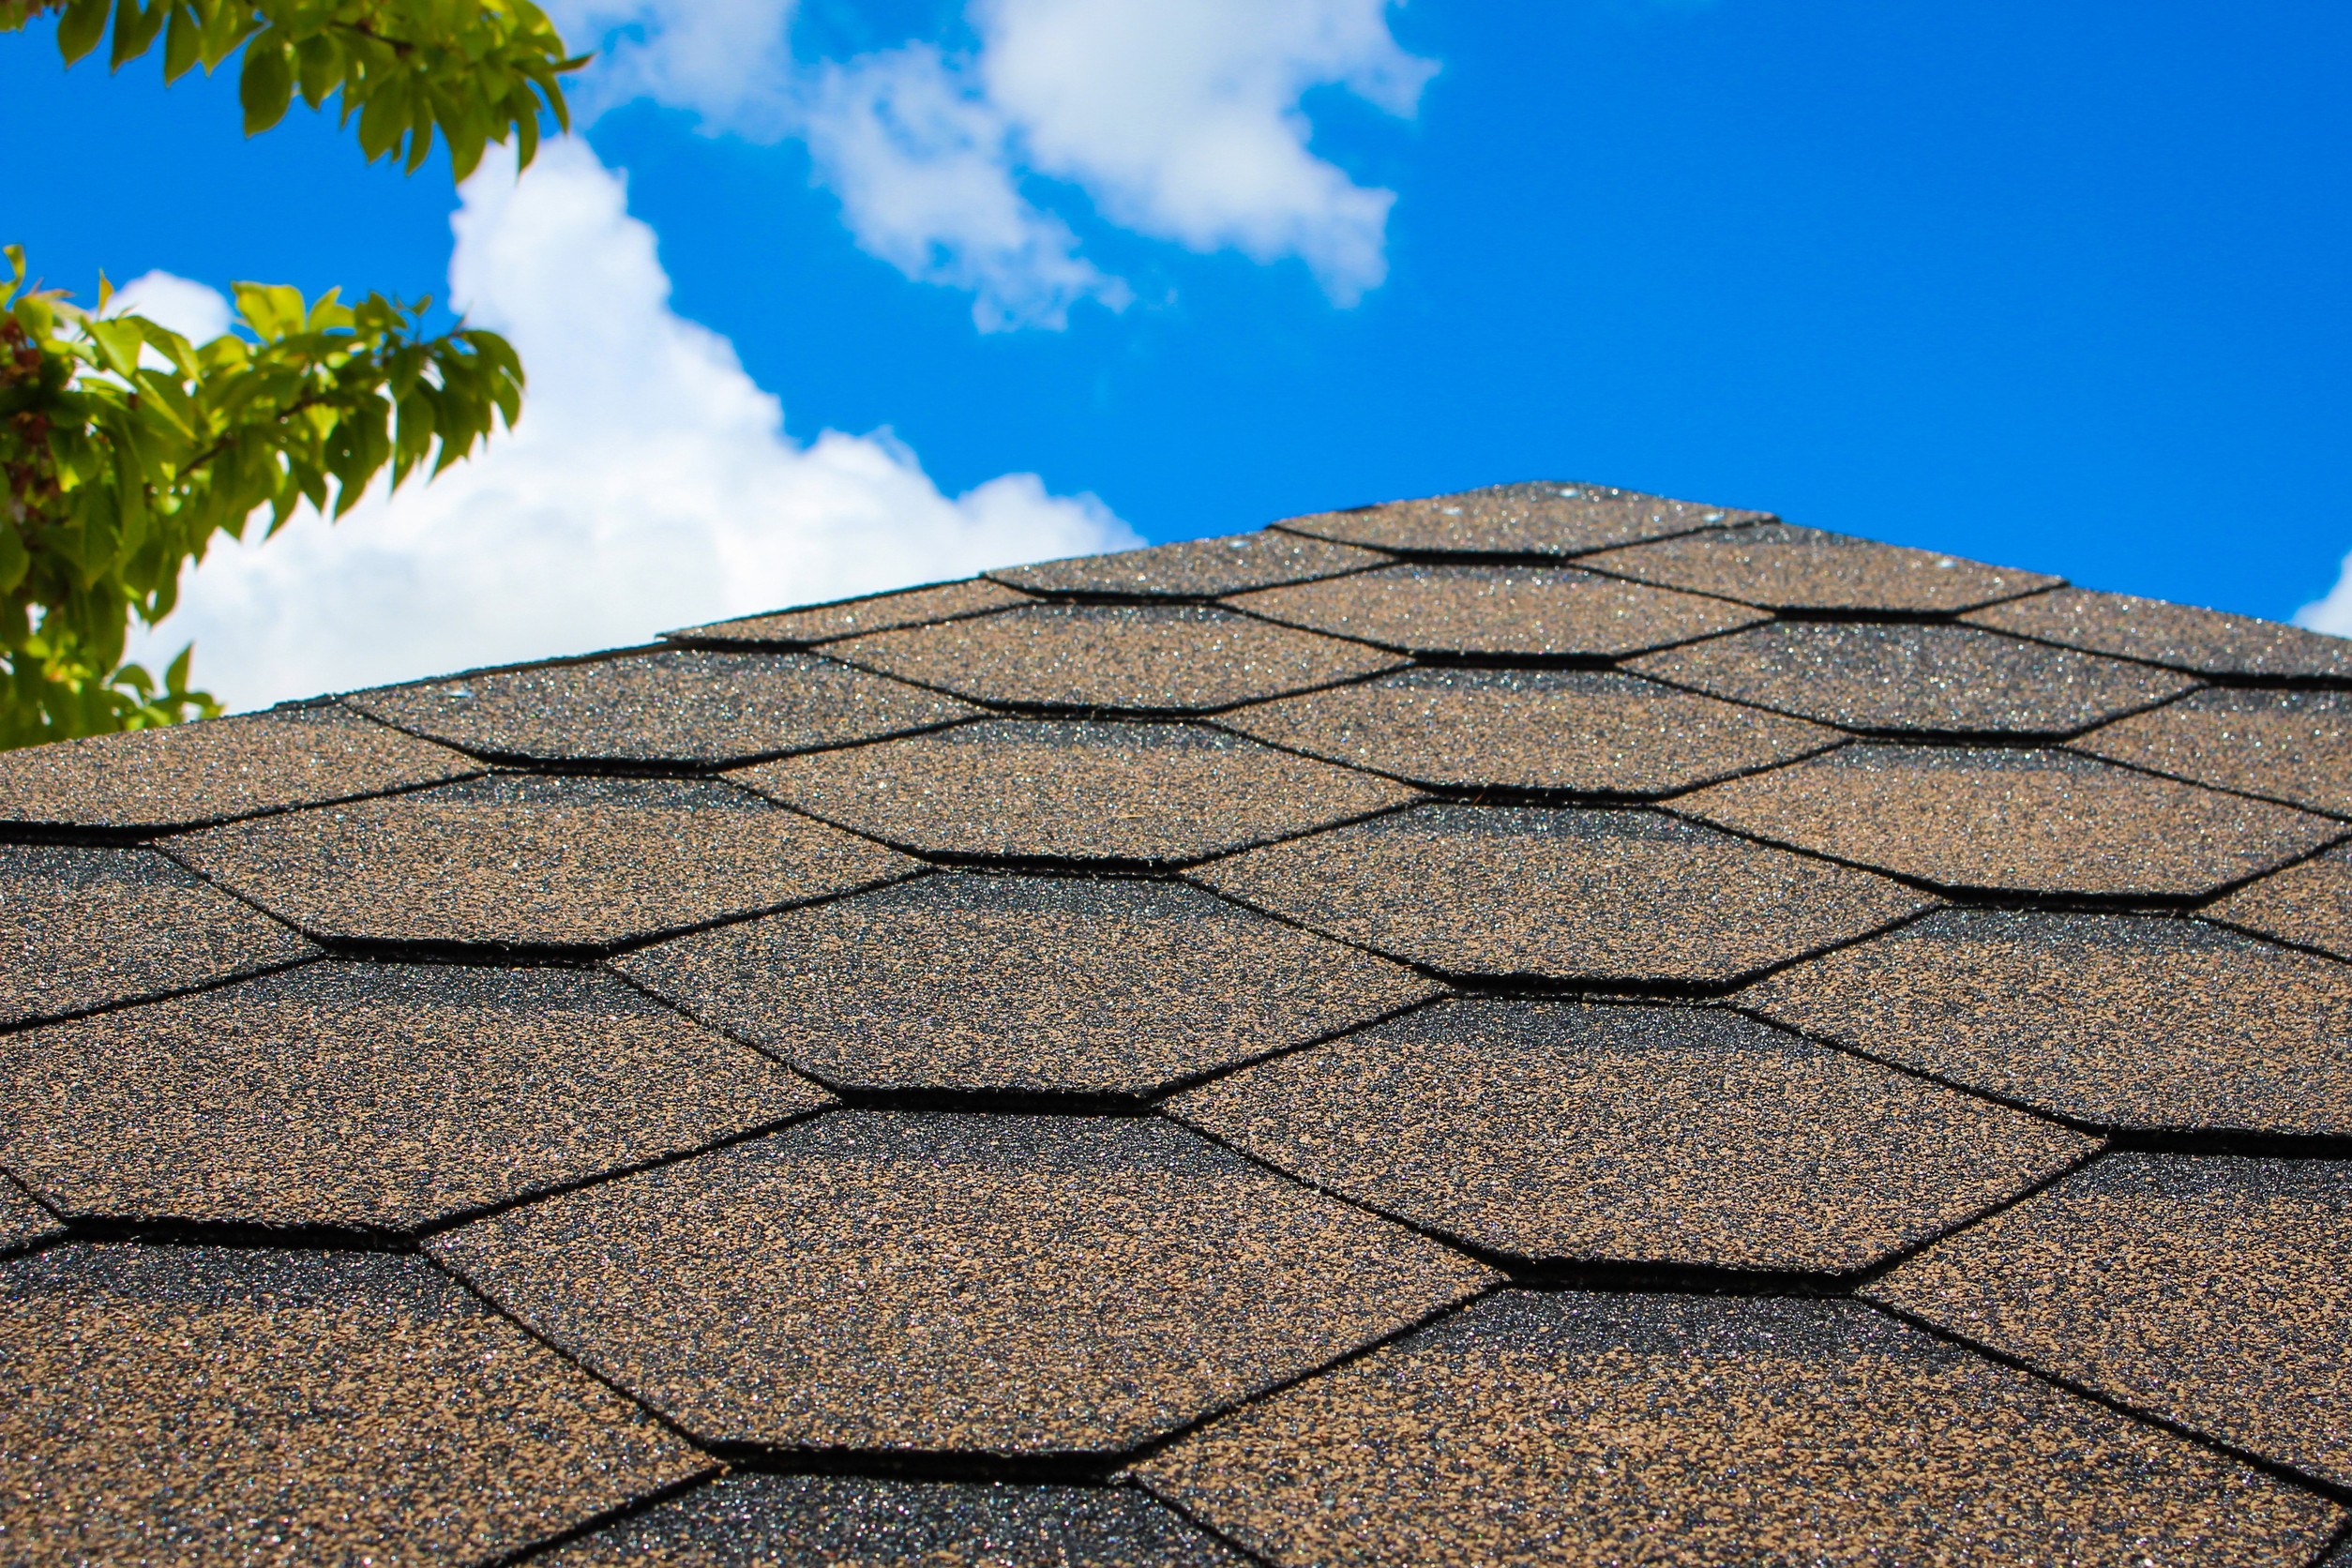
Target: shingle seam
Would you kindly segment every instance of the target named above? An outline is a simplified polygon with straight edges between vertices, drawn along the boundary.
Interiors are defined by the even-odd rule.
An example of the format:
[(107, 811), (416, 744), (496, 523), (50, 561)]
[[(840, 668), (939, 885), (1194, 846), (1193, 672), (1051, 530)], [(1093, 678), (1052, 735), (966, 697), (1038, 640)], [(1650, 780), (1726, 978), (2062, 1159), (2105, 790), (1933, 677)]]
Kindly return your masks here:
[(231, 973), (210, 976), (199, 982), (113, 1000), (85, 1007), (67, 1009), (0, 1024), (0, 1038), (32, 1030), (141, 1007), (195, 995), (264, 977), (324, 960), (332, 955), (324, 950), (236, 970)]
[(1881, 1301), (1862, 1294), (1856, 1298), (1862, 1304), (1930, 1337), (2040, 1381), (2089, 1403), (2344, 1506), (2352, 1507), (2352, 1489), (2258, 1454), (2049, 1370)]
[[(1646, 535), (1637, 540), (1619, 540), (1568, 551), (1482, 551), (1393, 544), (1368, 545), (1353, 540), (1332, 541), (1329, 536), (1289, 525), (1304, 520), (1304, 516), (1280, 520), (1267, 525), (1267, 530), (1326, 542), (1344, 542), (1360, 549), (1376, 550), (1410, 563), (1515, 565), (1551, 565), (1640, 544), (1651, 544), (1708, 532), (1726, 532), (1783, 522), (1775, 513), (1760, 512), (1738, 520), (1695, 521), (1689, 527), (1670, 533)], [(1369, 512), (1395, 503), (1381, 502), (1328, 509), (1322, 516)]]
[(549, 1558), (596, 1534), (719, 1482), (729, 1473), (729, 1467), (715, 1459), (707, 1469), (621, 1505), (596, 1515), (555, 1534), (484, 1561), (478, 1568), (516, 1568)]
[(2072, 727), (2045, 730), (2013, 728), (1979, 730), (1862, 726), (1756, 699), (1735, 696), (1647, 670), (1626, 672), (1687, 694), (1827, 727), (1860, 740), (1879, 744), (1935, 745), (1956, 747), (2054, 747), (2118, 721), (2148, 713), (2207, 688), (2203, 684), (2133, 706), (2103, 712), (2097, 718)]
[[(497, 770), (487, 765), (445, 776), (354, 793), (272, 806), (247, 812), (137, 827), (13, 822), (0, 822), (0, 844), (99, 848), (152, 847), (163, 837), (329, 807), (391, 798), (481, 778)], [(431, 741), (433, 745), (470, 757), (445, 742)], [(368, 721), (387, 729), (393, 728), (370, 717)]]
[[(2265, 794), (2245, 789), (2178, 774), (2167, 773), (2149, 764), (2093, 752), (2071, 743), (2088, 737), (2088, 731), (2052, 747), (2100, 763), (2173, 784), (2280, 807), (2344, 824), (2347, 833), (2352, 833), (2352, 811), (2319, 807), (2277, 794)], [(2118, 714), (2113, 722), (2135, 716)], [(2329, 843), (2341, 842), (2341, 837)]]

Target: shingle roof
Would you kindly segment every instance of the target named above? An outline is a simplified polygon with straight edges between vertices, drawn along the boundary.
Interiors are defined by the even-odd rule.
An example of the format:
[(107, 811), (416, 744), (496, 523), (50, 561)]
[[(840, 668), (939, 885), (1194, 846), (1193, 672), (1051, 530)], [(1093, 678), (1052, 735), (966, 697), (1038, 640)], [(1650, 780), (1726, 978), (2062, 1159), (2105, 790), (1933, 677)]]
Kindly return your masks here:
[(0, 1562), (940, 1564), (1147, 1568), (1395, 1563), (2127, 1563), (2304, 1568), (2352, 1545), (2352, 643), (1606, 487), (1540, 483), (1315, 515), (1269, 529), (695, 627), (652, 648), (464, 675), (0, 759)]

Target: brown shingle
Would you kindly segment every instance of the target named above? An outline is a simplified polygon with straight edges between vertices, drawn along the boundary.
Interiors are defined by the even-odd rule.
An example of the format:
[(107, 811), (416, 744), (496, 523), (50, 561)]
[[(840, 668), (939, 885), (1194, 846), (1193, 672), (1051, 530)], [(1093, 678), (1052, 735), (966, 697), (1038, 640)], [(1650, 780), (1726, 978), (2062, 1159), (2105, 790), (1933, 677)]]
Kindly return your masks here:
[(2342, 1486), (2352, 1486), (2352, 1164), (2121, 1153), (2100, 1161), (2049, 1191), (1928, 1249), (1868, 1289), (1874, 1298), (2098, 1393)]
[(1184, 541), (1115, 553), (1086, 556), (996, 570), (990, 578), (1033, 594), (1138, 597), (1209, 598), (1282, 583), (1301, 582), (1380, 565), (1392, 557), (1345, 545), (1273, 531)]
[(816, 656), (789, 654), (734, 653), (679, 649), (356, 693), (345, 701), (379, 717), (487, 757), (519, 761), (720, 766), (930, 728), (974, 715), (968, 705)]
[(299, 806), (345, 799), (466, 776), (481, 769), (467, 758), (329, 703), (109, 735), (0, 753), (0, 822), (140, 832), (212, 822)]
[(2352, 679), (2352, 641), (2281, 624), (2158, 600), (2077, 589), (2059, 589), (1977, 611), (1965, 617), (1968, 622), (2043, 641), (2213, 675)]
[(1405, 969), (1255, 914), (1181, 883), (951, 874), (659, 944), (616, 962), (622, 972), (688, 1011), (836, 1087), (856, 1090), (1143, 1095), (1192, 1076), (1341, 1031), (1436, 994), (1436, 988)]
[(1171, 1102), (1169, 1112), (1274, 1167), (1420, 1227), (1516, 1259), (1706, 1266), (1744, 1271), (1840, 1273), (1862, 1268), (2013, 1197), (2099, 1146), (2053, 1123), (1955, 1093), (1716, 1009), (1468, 999), (1441, 1003), (1316, 1048), (1282, 1056), (1190, 1091)]
[(1954, 889), (2148, 898), (2198, 897), (2304, 854), (2344, 832), (2343, 825), (2304, 812), (2157, 778), (2057, 750), (1858, 746), (1713, 786), (1676, 800), (1673, 808), (1746, 834)]
[(912, 1483), (864, 1478), (736, 1473), (537, 1560), (550, 1568), (1236, 1568), (1246, 1561), (1140, 1491), (1124, 1487)]
[(1858, 936), (1932, 905), (1934, 898), (1877, 877), (1745, 842), (1649, 812), (1430, 806), (1319, 834), (1198, 867), (1187, 876), (1222, 893), (1316, 929), (1448, 974), (1540, 977), (1555, 981), (1671, 982), (1720, 987), (1768, 966)]
[(2196, 685), (2193, 677), (2020, 641), (1963, 626), (1780, 623), (1636, 659), (1628, 668), (1655, 679), (1860, 731), (2060, 737), (2180, 694)]
[(913, 873), (921, 864), (882, 847), (781, 809), (723, 784), (681, 780), (506, 776), (391, 798), (282, 815), (166, 841), (174, 857), (315, 935), (343, 941), (535, 946), (600, 946), (857, 889)]
[(1488, 1283), (1489, 1273), (1407, 1230), (1298, 1188), (1159, 1119), (930, 1116), (845, 1111), (780, 1134), (490, 1217), (431, 1242), (432, 1252), (555, 1343), (705, 1440), (783, 1448), (1061, 1455), (1121, 1451), (1393, 1332)]
[(0, 846), (0, 902), (17, 921), (0, 950), (0, 1026), (138, 1000), (294, 961), (316, 949), (249, 907), (202, 882), (168, 859), (145, 850)]
[(1237, 596), (1229, 603), (1269, 619), (1412, 655), (1606, 659), (1723, 632), (1764, 619), (1761, 613), (1718, 600), (1662, 591), (1572, 569), (1407, 564), (1346, 578)]
[(1963, 611), (2059, 583), (2057, 578), (1987, 565), (1948, 555), (1783, 524), (1703, 533), (1593, 556), (1584, 565), (1657, 585), (1711, 594), (1746, 604), (1781, 611), (1937, 614)]
[(2224, 897), (2202, 911), (2206, 917), (2352, 960), (2352, 846), (2346, 846), (2274, 872)]
[(1180, 724), (1001, 720), (960, 726), (937, 733), (774, 761), (733, 776), (745, 786), (814, 815), (922, 854), (985, 859), (1106, 861), (1162, 866), (1195, 860), (1362, 816), (1414, 800), (1416, 792), (1387, 780), (1317, 762), (1215, 731)]
[(36, 1202), (14, 1183), (0, 1174), (0, 1253), (13, 1252), (62, 1234), (65, 1228), (51, 1213)]
[(68, 1215), (135, 1222), (192, 1222), (400, 1232), (523, 1195), (718, 1141), (820, 1108), (824, 1094), (750, 1049), (715, 1037), (609, 977), (565, 971), (319, 963), (188, 997), (0, 1036), (0, 1069), (15, 1092), (0, 1104), (0, 1162)]
[(827, 648), (836, 657), (994, 705), (1031, 709), (1176, 714), (1209, 711), (1395, 668), (1400, 660), (1352, 643), (1270, 625), (1218, 609), (1188, 606), (1134, 607), (1056, 605), (1018, 610), (961, 622), (857, 638)]
[(1790, 1026), (1915, 1070), (2100, 1126), (2352, 1135), (2352, 968), (2179, 919), (1984, 911), (1945, 911), (1888, 935), (1787, 970), (1740, 994), (1736, 1002)]
[(2341, 816), (2352, 816), (2352, 694), (2224, 690), (2201, 691), (2155, 711), (2121, 719), (2074, 742), (2077, 747), (2107, 759), (2201, 783), (2240, 791)]
[(1634, 677), (1608, 672), (1413, 669), (1371, 681), (1244, 707), (1219, 716), (1218, 723), (1272, 743), (1433, 788), (1546, 792), (1620, 798), (1658, 797), (1808, 755), (1842, 741), (1835, 731), (1683, 692)]
[(1138, 1467), (1150, 1487), (1272, 1561), (1332, 1568), (1405, 1562), (1554, 1565), (2195, 1562), (2214, 1568), (2302, 1568), (2345, 1516), (2323, 1499), (1840, 1301), (1508, 1292), (1334, 1373), (1291, 1388), (1184, 1440)]
[(1410, 554), (1565, 556), (1708, 528), (1762, 520), (1767, 514), (1671, 500), (1625, 490), (1565, 481), (1537, 481), (1503, 485), (1427, 499), (1398, 501), (1285, 520), (1274, 526), (1289, 531)]
[(972, 579), (714, 623), (665, 634), (667, 640), (696, 644), (713, 643), (804, 649), (823, 641), (876, 631), (956, 619), (1030, 602), (1027, 596), (984, 579)]
[(499, 1559), (711, 1469), (711, 1462), (412, 1256), (118, 1245), (66, 1247), (0, 1266), (0, 1496), (7, 1500), (4, 1553), (14, 1563), (338, 1565), (482, 1562)]

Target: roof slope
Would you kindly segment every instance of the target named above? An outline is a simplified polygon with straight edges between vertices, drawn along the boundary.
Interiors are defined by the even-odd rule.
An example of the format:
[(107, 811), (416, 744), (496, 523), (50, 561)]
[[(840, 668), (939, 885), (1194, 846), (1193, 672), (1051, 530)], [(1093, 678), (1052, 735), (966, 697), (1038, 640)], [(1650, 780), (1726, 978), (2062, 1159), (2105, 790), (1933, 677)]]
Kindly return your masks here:
[(2352, 1567), (2352, 643), (1606, 487), (1542, 482), (1316, 515), (1231, 539), (1194, 541), (690, 628), (656, 645), (0, 757), (0, 1563), (955, 1564), (1119, 1568), (1397, 1563), (2140, 1563)]

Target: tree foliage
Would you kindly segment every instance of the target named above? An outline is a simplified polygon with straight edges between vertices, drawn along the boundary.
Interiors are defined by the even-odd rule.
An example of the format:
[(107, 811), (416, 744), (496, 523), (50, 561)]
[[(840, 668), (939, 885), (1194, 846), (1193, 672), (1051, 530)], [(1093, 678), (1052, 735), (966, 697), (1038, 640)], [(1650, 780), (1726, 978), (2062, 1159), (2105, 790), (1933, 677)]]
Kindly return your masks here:
[[(0, 287), (0, 746), (169, 722), (219, 711), (208, 694), (188, 688), (188, 650), (158, 679), (123, 657), (131, 617), (152, 626), (174, 607), (181, 571), (220, 534), (237, 539), (263, 508), (273, 535), (303, 502), (339, 518), (387, 468), (395, 488), (415, 471), (437, 474), (520, 415), (522, 369), (502, 337), (474, 328), (427, 338), (418, 325), (429, 300), (406, 305), (376, 294), (346, 306), (334, 289), (311, 302), (292, 287), (237, 283), (235, 330), (202, 346), (138, 316), (107, 315), (111, 291), (101, 277), (97, 311), (80, 309), (61, 292), (27, 286), (23, 253), (8, 246), (9, 279)], [(334, 97), (368, 158), (400, 157), (413, 173), (440, 134), (460, 178), (511, 135), (522, 165), (532, 160), (543, 112), (569, 125), (558, 74), (581, 66), (530, 0), (0, 0), (0, 32), (56, 11), (56, 44), (69, 66), (111, 36), (115, 68), (161, 44), (167, 83), (200, 64), (209, 72), (242, 50), (240, 95), (248, 135), (278, 124), (297, 92), (314, 109)]]

